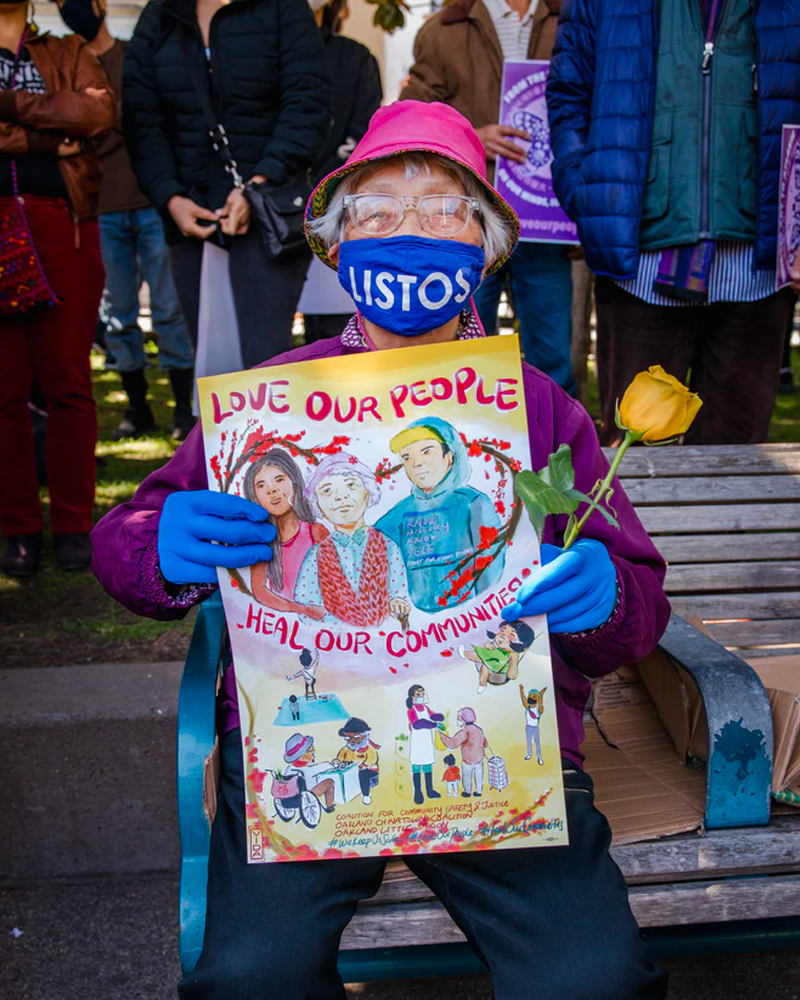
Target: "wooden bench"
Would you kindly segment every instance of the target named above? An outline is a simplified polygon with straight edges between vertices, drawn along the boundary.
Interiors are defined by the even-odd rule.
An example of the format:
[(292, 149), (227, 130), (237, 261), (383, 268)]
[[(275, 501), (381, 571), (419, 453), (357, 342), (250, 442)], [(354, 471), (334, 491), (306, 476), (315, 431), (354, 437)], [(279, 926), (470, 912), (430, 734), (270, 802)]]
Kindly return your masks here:
[[(704, 836), (696, 833), (611, 848), (629, 884), (633, 911), (658, 953), (800, 944), (800, 814), (770, 818), (772, 724), (766, 694), (755, 672), (738, 656), (677, 616), (697, 616), (708, 623), (718, 642), (749, 656), (800, 651), (800, 445), (766, 445), (741, 447), (634, 449), (622, 464), (623, 483), (649, 533), (669, 563), (666, 585), (675, 613), (659, 648), (691, 675), (702, 697), (708, 723)], [(483, 969), (443, 907), (400, 861), (391, 861), (377, 897), (361, 904), (341, 943), (340, 970), (346, 982)], [(181, 958), (185, 969), (193, 968), (202, 945), (209, 825), (201, 807), (203, 783), (211, 780), (206, 762), (214, 741), (214, 694), (225, 622), (218, 597), (201, 607), (182, 683), (179, 714), (179, 805), (183, 861), (181, 891)], [(741, 720), (742, 732), (762, 733), (766, 766), (746, 767), (733, 782), (715, 737), (730, 720)]]

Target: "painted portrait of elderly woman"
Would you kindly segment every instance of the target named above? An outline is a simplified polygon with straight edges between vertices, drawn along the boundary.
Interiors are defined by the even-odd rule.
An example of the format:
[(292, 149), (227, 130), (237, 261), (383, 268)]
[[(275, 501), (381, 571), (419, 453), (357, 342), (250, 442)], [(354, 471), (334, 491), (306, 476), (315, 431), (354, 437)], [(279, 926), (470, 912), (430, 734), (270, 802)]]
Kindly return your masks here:
[(391, 616), (406, 622), (410, 609), (406, 571), (401, 552), (393, 541), (375, 528), (365, 524), (366, 510), (380, 501), (380, 487), (373, 473), (352, 455), (341, 453), (322, 460), (306, 487), (306, 495), (314, 512), (330, 523), (333, 529), (330, 535), (309, 551), (300, 570), (295, 595), (296, 601), (313, 606), (323, 605), (327, 620), (336, 620), (357, 627), (375, 627)]
[(324, 613), (320, 605), (298, 604), (294, 599), (296, 584), (301, 567), (309, 550), (328, 536), (328, 530), (316, 521), (315, 514), (305, 495), (305, 485), (302, 473), (296, 462), (284, 450), (273, 448), (250, 465), (244, 478), (243, 491), (245, 498), (258, 504), (269, 513), (269, 520), (276, 528), (277, 534), (272, 546), (272, 560), (256, 563), (251, 570), (251, 587), (254, 598), (260, 603), (277, 611), (301, 613), (320, 620)]

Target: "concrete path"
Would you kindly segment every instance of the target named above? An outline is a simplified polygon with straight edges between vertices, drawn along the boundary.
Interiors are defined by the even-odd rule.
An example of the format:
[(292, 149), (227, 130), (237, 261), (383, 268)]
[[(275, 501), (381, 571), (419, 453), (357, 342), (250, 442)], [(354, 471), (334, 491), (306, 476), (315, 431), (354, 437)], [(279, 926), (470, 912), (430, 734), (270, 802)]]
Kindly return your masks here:
[[(176, 877), (138, 877), (21, 886), (0, 891), (0, 1000), (176, 1000), (175, 984), (179, 976), (176, 927), (178, 888)], [(766, 954), (719, 956), (668, 963), (672, 974), (669, 1000), (800, 1000), (800, 950)], [(491, 986), (487, 976), (350, 985), (347, 1000), (491, 1000)], [(15, 928), (23, 933), (18, 938), (12, 934)]]

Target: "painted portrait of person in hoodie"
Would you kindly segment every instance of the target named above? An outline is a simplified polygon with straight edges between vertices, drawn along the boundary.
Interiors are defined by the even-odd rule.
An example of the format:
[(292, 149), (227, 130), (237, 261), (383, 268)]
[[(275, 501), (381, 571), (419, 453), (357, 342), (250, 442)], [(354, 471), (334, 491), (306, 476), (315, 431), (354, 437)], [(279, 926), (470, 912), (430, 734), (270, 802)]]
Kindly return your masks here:
[(481, 527), (500, 527), (501, 523), (493, 503), (488, 496), (468, 484), (471, 471), (466, 449), (457, 430), (445, 420), (432, 416), (416, 420), (390, 441), (391, 450), (398, 455), (412, 485), (410, 494), (398, 503), (377, 522), (376, 527), (398, 545), (405, 561), (411, 599), (416, 608), (429, 613), (441, 612), (494, 586), (502, 576), (505, 562), (504, 550), (481, 574), (473, 590), (454, 595), (447, 594), (447, 603), (443, 606), (439, 600), (449, 589), (448, 575), (465, 559), (477, 554)]

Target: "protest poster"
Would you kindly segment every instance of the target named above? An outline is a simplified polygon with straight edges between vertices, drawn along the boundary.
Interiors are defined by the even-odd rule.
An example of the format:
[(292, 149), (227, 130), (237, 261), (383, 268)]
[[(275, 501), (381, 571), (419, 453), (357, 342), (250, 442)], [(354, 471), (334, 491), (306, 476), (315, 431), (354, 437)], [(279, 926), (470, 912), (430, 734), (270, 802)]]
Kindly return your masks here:
[(499, 615), (540, 560), (536, 535), (514, 492), (514, 478), (531, 464), (518, 340), (512, 336), (319, 359), (202, 379), (199, 387), (209, 488), (241, 495), (265, 507), (279, 532), (273, 559), (240, 571), (218, 570), (232, 648), (242, 728), (250, 863), (565, 844), (567, 831), (547, 626), (544, 617), (506, 624)]
[(784, 124), (782, 130), (781, 161), (779, 199), (777, 270), (776, 275), (776, 290), (779, 290), (792, 282), (790, 273), (800, 248), (800, 125)]
[(546, 60), (504, 61), (502, 80), (499, 123), (523, 130), (531, 136), (530, 143), (514, 137), (526, 154), (525, 162), (518, 163), (501, 156), (497, 158), (495, 185), (498, 191), (509, 203), (519, 216), (521, 241), (574, 244), (579, 242), (576, 225), (571, 221), (561, 207), (553, 189), (551, 167), (553, 156), (551, 148), (545, 92), (550, 63)]

